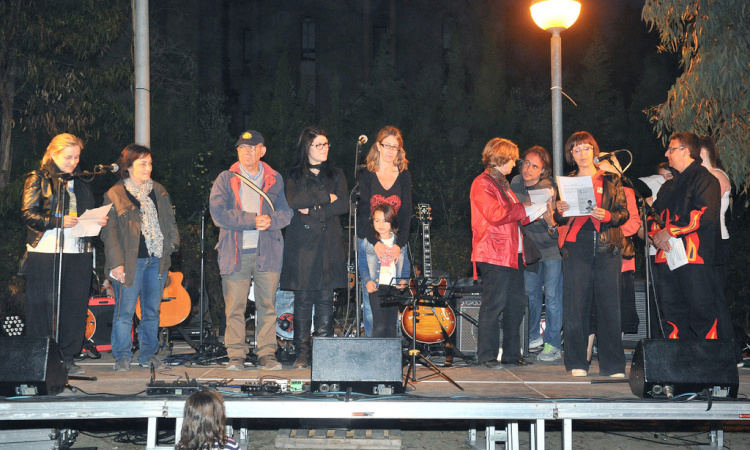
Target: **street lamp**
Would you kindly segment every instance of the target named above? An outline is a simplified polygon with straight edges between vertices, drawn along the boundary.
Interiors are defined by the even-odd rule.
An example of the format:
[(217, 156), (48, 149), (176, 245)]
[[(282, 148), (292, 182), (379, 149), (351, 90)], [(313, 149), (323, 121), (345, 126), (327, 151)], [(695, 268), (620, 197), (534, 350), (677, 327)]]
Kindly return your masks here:
[(543, 0), (534, 1), (530, 8), (531, 14), (534, 21), (539, 27), (552, 33), (551, 46), (551, 92), (553, 136), (553, 175), (558, 176), (562, 175), (562, 161), (563, 155), (562, 144), (563, 140), (562, 129), (562, 100), (561, 67), (561, 40), (560, 33), (571, 26), (579, 16), (581, 5), (579, 1), (571, 0)]

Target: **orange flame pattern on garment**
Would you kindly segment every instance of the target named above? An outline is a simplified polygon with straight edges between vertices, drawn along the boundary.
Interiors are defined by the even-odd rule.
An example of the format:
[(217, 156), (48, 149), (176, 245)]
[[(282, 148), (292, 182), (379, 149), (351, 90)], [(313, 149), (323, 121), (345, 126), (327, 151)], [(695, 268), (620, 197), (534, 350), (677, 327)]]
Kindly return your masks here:
[(718, 319), (715, 319), (713, 326), (706, 336), (705, 338), (708, 339), (718, 339), (717, 329), (717, 325)]
[(678, 334), (678, 327), (673, 323), (669, 321), (666, 321), (673, 327), (673, 331), (670, 333), (668, 338), (671, 339), (679, 339)]

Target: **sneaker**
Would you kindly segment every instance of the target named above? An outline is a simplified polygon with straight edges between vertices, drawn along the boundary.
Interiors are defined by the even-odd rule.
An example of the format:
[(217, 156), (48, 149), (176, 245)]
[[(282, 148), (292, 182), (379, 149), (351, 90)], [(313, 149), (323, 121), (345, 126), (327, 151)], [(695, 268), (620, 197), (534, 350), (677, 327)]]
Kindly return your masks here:
[(561, 359), (562, 351), (545, 342), (543, 351), (536, 358), (541, 361), (553, 361)]
[(575, 377), (586, 377), (587, 375), (587, 371), (582, 369), (572, 369), (571, 371), (571, 375)]
[(68, 375), (81, 375), (85, 374), (85, 373), (84, 369), (77, 365), (73, 362), (72, 361), (65, 364), (66, 372), (67, 370)]
[(227, 372), (228, 371), (243, 371), (245, 368), (244, 363), (244, 359), (240, 358), (233, 358), (231, 359), (230, 359), (226, 367)]
[(131, 363), (130, 359), (124, 357), (120, 357), (122, 358), (117, 359), (114, 366), (114, 371), (122, 372), (126, 372), (129, 371)]
[(167, 369), (166, 365), (154, 355), (151, 355), (147, 360), (139, 363), (140, 366), (148, 368), (153, 366), (154, 370), (162, 370)]
[(611, 378), (625, 378), (625, 374), (623, 373), (615, 373), (608, 376)]
[(282, 370), (282, 365), (276, 360), (275, 356), (271, 355), (267, 355), (259, 358), (258, 365), (260, 367), (264, 370), (268, 370), (275, 371)]
[(532, 341), (531, 339), (529, 342), (529, 349), (533, 349), (541, 347), (545, 344), (542, 337), (540, 337)]

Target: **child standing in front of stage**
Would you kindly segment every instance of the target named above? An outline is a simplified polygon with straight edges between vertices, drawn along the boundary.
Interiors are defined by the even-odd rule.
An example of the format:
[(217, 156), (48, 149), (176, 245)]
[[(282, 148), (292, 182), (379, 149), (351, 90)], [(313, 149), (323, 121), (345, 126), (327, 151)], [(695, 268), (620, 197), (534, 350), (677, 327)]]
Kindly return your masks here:
[(178, 450), (239, 450), (239, 445), (231, 438), (227, 436), (225, 430), (226, 416), (224, 402), (222, 396), (214, 390), (207, 389), (191, 394), (185, 402), (183, 423), (180, 438), (175, 447)]
[[(406, 288), (406, 280), (410, 275), (410, 270), (406, 247), (402, 248), (397, 259), (380, 260), (377, 256), (374, 246), (365, 239), (363, 251), (359, 255), (358, 262), (361, 282), (370, 295), (369, 299), (373, 317), (372, 337), (397, 337), (397, 323), (398, 307), (397, 303), (382, 305), (383, 301), (387, 299), (387, 293), (388, 286), (394, 286), (400, 289)], [(393, 247), (397, 231), (397, 212), (389, 203), (382, 203), (372, 209), (370, 219), (380, 242), (389, 248)]]

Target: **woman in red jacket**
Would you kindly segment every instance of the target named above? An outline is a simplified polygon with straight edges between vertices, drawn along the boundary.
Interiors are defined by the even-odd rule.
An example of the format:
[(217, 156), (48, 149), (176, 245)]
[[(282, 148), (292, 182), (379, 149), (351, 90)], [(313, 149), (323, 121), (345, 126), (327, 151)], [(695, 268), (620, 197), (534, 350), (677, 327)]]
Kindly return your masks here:
[[(506, 176), (511, 172), (519, 157), (518, 147), (509, 140), (494, 137), (484, 148), (481, 159), (486, 170), (473, 181), (470, 194), (472, 231), (473, 235), (472, 258), (474, 265), (474, 278), (477, 279), (477, 268), (482, 274), (482, 301), (479, 314), (477, 354), (478, 362), (486, 368), (495, 369), (503, 368), (502, 364), (532, 365), (522, 358), (519, 327), (524, 313), (523, 246), (518, 221), (528, 221), (524, 204), (519, 203), (509, 186)], [(503, 313), (503, 351), (501, 362), (497, 362), (499, 350), (499, 339), (498, 318)]]

